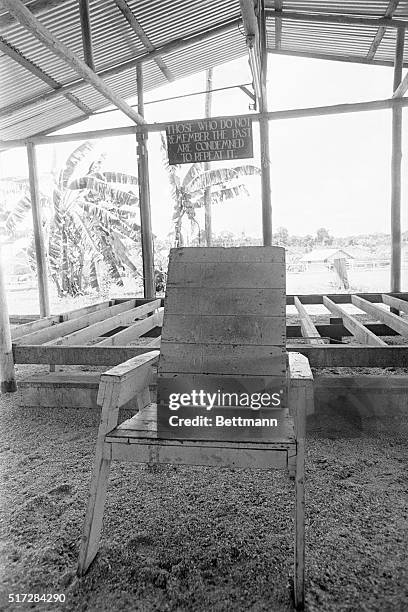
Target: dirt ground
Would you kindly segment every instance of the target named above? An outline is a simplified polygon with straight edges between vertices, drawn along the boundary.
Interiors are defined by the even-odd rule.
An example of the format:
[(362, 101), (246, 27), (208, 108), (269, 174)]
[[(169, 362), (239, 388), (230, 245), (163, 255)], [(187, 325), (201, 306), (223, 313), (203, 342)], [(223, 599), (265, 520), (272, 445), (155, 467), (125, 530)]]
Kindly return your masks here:
[[(293, 545), (293, 484), (285, 473), (225, 469), (168, 467), (154, 468), (115, 463), (112, 469), (100, 553), (87, 575), (79, 581), (74, 575), (84, 514), (99, 415), (96, 410), (22, 409), (16, 405), (16, 394), (0, 397), (1, 441), (1, 552), (2, 562), (0, 608), (6, 612), (16, 609), (16, 604), (8, 604), (8, 593), (65, 593), (66, 604), (19, 604), (17, 609), (118, 612), (123, 611), (267, 611), (282, 612), (291, 610), (291, 588)], [(311, 612), (403, 612), (408, 609), (408, 595), (407, 420), (403, 423), (368, 424), (359, 432), (342, 422), (328, 430), (323, 423), (308, 435), (306, 463), (306, 538), (307, 544), (306, 609)]]

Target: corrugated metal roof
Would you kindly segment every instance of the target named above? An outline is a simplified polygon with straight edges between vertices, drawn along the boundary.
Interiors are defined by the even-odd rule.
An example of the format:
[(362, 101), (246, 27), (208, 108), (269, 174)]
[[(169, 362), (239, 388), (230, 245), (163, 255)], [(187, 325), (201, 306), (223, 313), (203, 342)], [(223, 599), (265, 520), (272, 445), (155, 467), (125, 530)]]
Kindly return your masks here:
[[(7, 14), (3, 11), (0, 15), (2, 50), (23, 59), (26, 65), (22, 66), (5, 53), (0, 53), (0, 126), (2, 140), (26, 138), (44, 131), (55, 129), (62, 124), (85, 116), (108, 105), (106, 99), (91, 86), (83, 82), (72, 69), (17, 23), (5, 24), (4, 19)], [(212, 28), (220, 24), (238, 18), (240, 14), (239, 0), (127, 0), (128, 6), (132, 11), (145, 35), (144, 42), (131, 27), (113, 0), (89, 0), (95, 70), (99, 72), (117, 67), (163, 45)], [(267, 45), (270, 52), (310, 56), (351, 61), (393, 63), (396, 34), (395, 27), (387, 29), (373, 58), (366, 58), (377, 31), (377, 27), (354, 24), (350, 25), (283, 19), (280, 36), (276, 36), (278, 26), (274, 17), (267, 18)], [(215, 65), (246, 55), (247, 51), (242, 30), (237, 25), (230, 30), (183, 49), (161, 55), (165, 66), (175, 78), (181, 78)], [(62, 0), (36, 16), (52, 33), (83, 59), (82, 38), (77, 0)], [(338, 14), (368, 17), (380, 17), (387, 14), (389, 0), (333, 0), (328, 2), (283, 0), (283, 12)], [(136, 81), (135, 68), (127, 68), (103, 79), (124, 99), (136, 95)], [(165, 70), (154, 60), (144, 63), (144, 82), (147, 91), (166, 83)], [(79, 85), (70, 90), (75, 98), (54, 94), (53, 89), (78, 81)], [(400, 0), (393, 18), (408, 18), (408, 0)], [(23, 0), (34, 11), (38, 0)], [(408, 43), (404, 60), (408, 66)]]

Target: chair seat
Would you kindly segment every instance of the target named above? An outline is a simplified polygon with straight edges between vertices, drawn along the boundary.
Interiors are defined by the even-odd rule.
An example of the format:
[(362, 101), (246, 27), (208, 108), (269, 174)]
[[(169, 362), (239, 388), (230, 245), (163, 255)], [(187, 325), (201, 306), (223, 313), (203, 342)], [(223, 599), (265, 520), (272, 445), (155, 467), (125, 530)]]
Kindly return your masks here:
[[(241, 439), (237, 439), (234, 426), (234, 439), (227, 440), (222, 432), (219, 440), (183, 440), (158, 438), (157, 427), (157, 405), (153, 403), (140, 410), (136, 415), (122, 423), (106, 435), (105, 442), (111, 445), (110, 455), (112, 459), (135, 461), (141, 463), (151, 462), (184, 465), (191, 465), (193, 460), (196, 465), (276, 469), (287, 469), (289, 460), (296, 452), (296, 443), (292, 419), (287, 412), (280, 431), (285, 430), (278, 438), (275, 433), (269, 433), (263, 428), (259, 428), (263, 435), (255, 437), (246, 433)], [(135, 454), (135, 444), (139, 447)]]

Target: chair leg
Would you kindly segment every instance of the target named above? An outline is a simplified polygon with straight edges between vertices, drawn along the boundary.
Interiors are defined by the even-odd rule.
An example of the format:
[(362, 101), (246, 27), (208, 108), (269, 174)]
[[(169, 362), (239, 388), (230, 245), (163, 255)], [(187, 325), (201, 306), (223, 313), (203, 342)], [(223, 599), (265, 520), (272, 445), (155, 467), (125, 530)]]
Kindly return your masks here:
[(304, 575), (305, 553), (305, 520), (304, 473), (304, 439), (298, 439), (297, 444), (295, 487), (296, 500), (295, 517), (295, 551), (294, 574), (294, 594), (295, 608), (298, 610), (304, 610)]
[(103, 457), (101, 451), (95, 458), (89, 498), (84, 524), (78, 563), (77, 573), (80, 577), (85, 574), (98, 552), (100, 537), (102, 529), (103, 516), (108, 484), (111, 460)]

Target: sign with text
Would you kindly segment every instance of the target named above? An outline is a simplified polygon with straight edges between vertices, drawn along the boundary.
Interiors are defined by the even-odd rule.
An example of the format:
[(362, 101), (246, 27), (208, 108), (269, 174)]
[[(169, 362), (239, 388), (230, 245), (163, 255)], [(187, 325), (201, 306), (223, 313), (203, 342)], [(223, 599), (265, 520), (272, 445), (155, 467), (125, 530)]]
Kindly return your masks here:
[(236, 116), (234, 117), (225, 117), (195, 121), (176, 122), (168, 125), (166, 129), (169, 165), (181, 164), (233, 160), (253, 157), (252, 124), (252, 118)]

